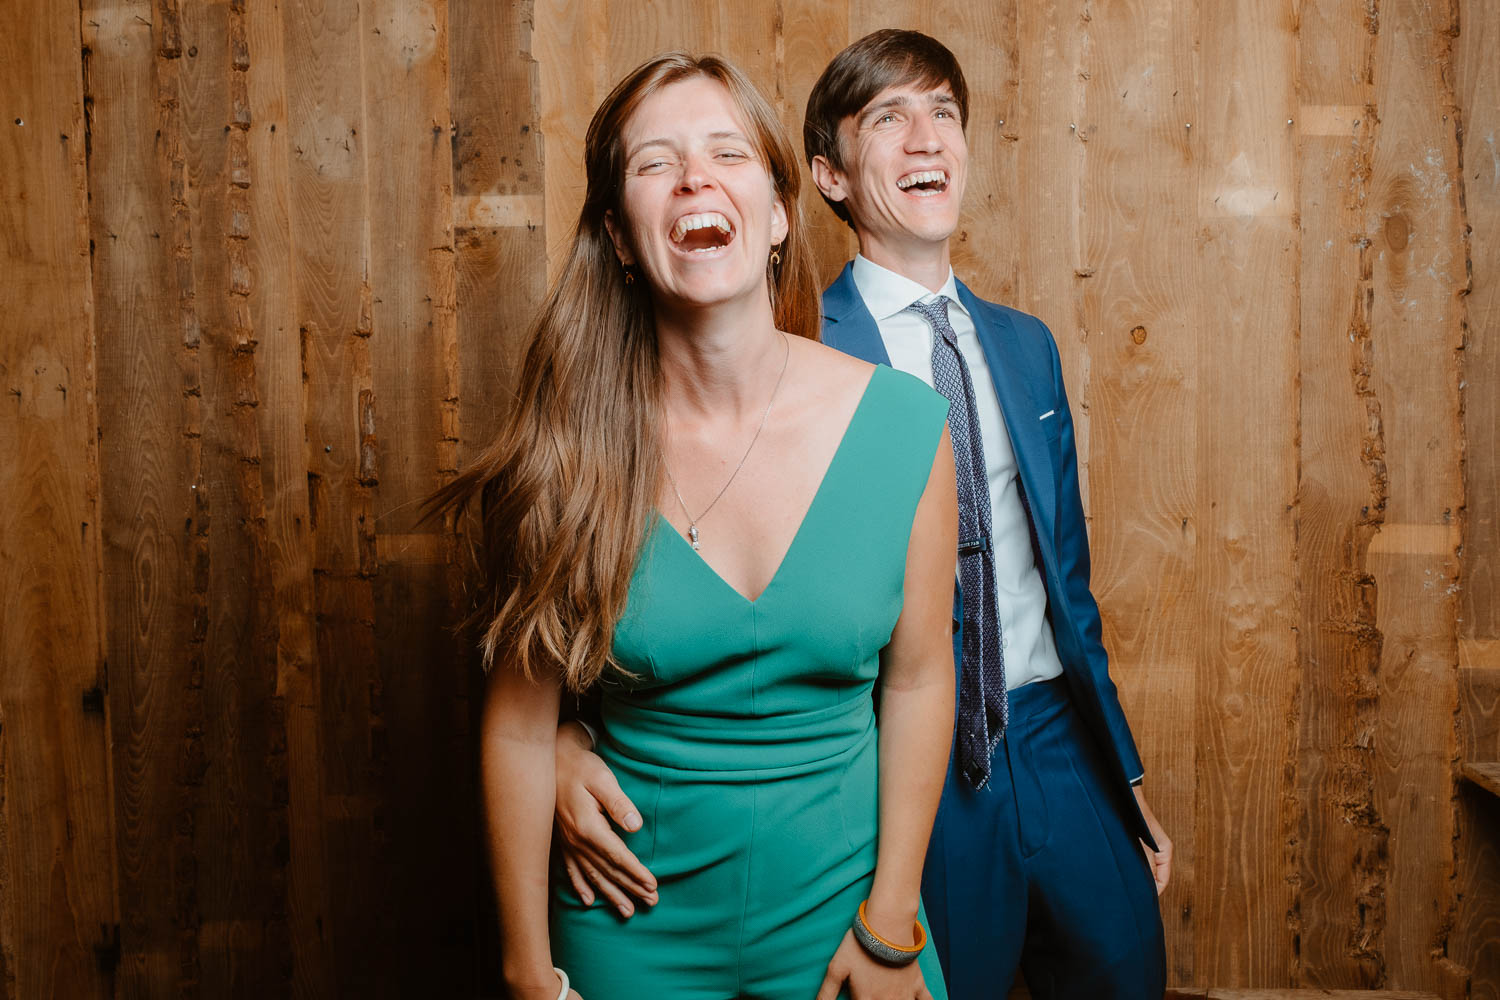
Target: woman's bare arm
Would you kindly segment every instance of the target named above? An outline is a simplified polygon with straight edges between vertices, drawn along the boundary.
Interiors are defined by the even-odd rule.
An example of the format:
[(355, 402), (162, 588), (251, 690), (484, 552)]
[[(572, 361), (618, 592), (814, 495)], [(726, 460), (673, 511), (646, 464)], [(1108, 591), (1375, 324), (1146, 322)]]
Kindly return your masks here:
[(487, 679), (481, 722), (480, 769), (489, 854), (498, 902), (504, 978), (511, 996), (517, 1000), (556, 1000), (560, 982), (553, 970), (548, 929), (548, 869), (554, 798), (554, 746), (559, 700), (559, 681), (552, 677), (532, 681), (504, 665), (496, 665)]

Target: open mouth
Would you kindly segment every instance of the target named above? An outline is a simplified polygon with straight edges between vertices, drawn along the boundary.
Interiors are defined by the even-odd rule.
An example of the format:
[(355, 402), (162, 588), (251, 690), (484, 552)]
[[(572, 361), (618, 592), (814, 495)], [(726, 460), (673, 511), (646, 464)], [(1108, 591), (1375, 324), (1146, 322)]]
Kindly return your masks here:
[(734, 229), (725, 216), (717, 212), (707, 212), (682, 216), (676, 221), (671, 230), (671, 241), (677, 249), (687, 253), (707, 253), (727, 247), (734, 240)]
[(909, 173), (896, 180), (898, 189), (917, 196), (933, 196), (946, 190), (949, 178), (945, 170), (922, 170)]

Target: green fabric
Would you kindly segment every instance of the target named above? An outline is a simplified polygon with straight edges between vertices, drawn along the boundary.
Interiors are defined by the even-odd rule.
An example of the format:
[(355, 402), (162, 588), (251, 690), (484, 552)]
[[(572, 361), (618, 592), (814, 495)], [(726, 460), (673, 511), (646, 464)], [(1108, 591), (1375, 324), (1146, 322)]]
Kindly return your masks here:
[[(883, 366), (875, 370), (799, 531), (769, 586), (749, 602), (716, 574), (664, 519), (656, 518), (643, 547), (613, 647), (618, 661), (632, 676), (614, 675), (604, 683), (602, 754), (643, 816), (643, 828), (625, 841), (658, 878), (660, 903), (626, 921), (603, 903), (586, 909), (563, 877), (553, 879), (552, 934), (554, 955), (586, 1000), (811, 999), (873, 878), (877, 824), (877, 736), (870, 692), (902, 605), (906, 551), (915, 510), (927, 481), (947, 411), (947, 401), (914, 378)], [(935, 953), (929, 946), (920, 958), (927, 986), (938, 1000), (946, 998)]]

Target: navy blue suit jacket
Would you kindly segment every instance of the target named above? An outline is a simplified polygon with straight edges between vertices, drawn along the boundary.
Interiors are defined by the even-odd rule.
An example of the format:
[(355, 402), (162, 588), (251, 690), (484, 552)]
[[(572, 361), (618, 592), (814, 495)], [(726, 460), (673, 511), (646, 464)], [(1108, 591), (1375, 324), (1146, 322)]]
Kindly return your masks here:
[[(1111, 759), (1139, 836), (1149, 844), (1153, 841), (1127, 787), (1144, 769), (1109, 672), (1099, 611), (1090, 589), (1090, 555), (1078, 481), (1074, 431), (1055, 341), (1046, 326), (1034, 316), (977, 298), (961, 281), (956, 285), (961, 303), (973, 317), (1016, 457), (1020, 477), (1030, 504), (1043, 560), (1051, 623), (1062, 665), (1076, 707)], [(857, 290), (849, 264), (823, 295), (823, 341), (830, 346), (875, 364), (891, 364), (875, 321)], [(955, 620), (962, 617), (955, 596)]]

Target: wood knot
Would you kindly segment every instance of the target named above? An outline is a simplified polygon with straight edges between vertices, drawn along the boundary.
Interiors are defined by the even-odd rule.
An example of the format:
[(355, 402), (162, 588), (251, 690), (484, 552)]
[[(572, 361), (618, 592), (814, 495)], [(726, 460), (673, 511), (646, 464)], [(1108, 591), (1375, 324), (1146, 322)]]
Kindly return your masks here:
[(1136, 325), (1130, 332), (1131, 339), (1137, 345), (1143, 345), (1147, 338), (1147, 331), (1145, 327), (1141, 325)]
[(1397, 212), (1386, 219), (1384, 226), (1384, 234), (1389, 247), (1394, 251), (1399, 252), (1405, 250), (1410, 241), (1411, 228), (1409, 220), (1404, 213)]

